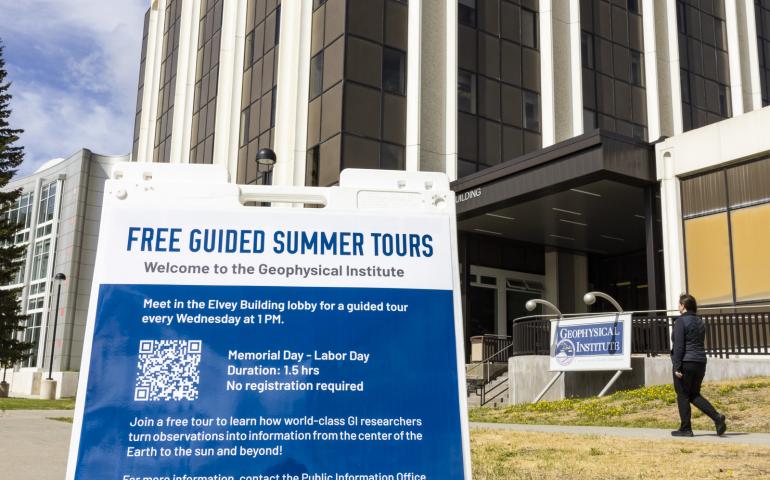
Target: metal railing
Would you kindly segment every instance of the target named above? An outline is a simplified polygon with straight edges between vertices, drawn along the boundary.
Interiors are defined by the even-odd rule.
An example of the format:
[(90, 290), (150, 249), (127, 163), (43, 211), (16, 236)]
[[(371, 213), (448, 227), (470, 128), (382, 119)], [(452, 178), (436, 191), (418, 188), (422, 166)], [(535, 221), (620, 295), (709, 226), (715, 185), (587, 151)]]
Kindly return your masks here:
[[(705, 347), (707, 355), (714, 357), (728, 358), (732, 355), (770, 355), (770, 313), (766, 312), (702, 314), (706, 329)], [(646, 314), (637, 314), (632, 319), (632, 353), (651, 356), (670, 353), (670, 333), (677, 316), (650, 316)], [(546, 318), (526, 318), (513, 322), (511, 356), (530, 355), (548, 355), (550, 347), (550, 320)]]
[[(509, 357), (529, 355), (550, 355), (550, 332), (552, 315), (534, 315), (513, 320), (512, 336), (486, 335), (473, 337), (475, 343), (482, 343), (482, 361), (471, 364), (465, 373), (469, 374), (480, 368), (484, 368), (482, 378), (468, 379), (468, 392), (474, 391), (478, 395), (482, 406), (507, 391), (507, 385), (492, 383), (502, 371), (492, 374), (492, 364), (506, 363)], [(705, 349), (708, 356), (728, 359), (732, 355), (770, 355), (770, 312), (755, 312), (735, 313), (700, 313), (706, 327)], [(670, 315), (668, 311), (632, 313), (632, 353), (653, 356), (670, 353), (671, 346), (670, 339), (671, 330), (678, 315)], [(565, 318), (585, 314), (567, 314)]]

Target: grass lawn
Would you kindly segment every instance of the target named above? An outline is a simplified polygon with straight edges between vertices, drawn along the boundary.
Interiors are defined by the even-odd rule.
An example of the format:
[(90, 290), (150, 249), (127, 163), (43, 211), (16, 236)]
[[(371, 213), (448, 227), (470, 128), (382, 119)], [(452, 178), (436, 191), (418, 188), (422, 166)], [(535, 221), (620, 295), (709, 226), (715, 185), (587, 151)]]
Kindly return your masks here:
[(471, 430), (473, 480), (561, 480), (570, 478), (589, 479), (640, 480), (670, 478), (690, 478), (711, 479), (734, 478), (747, 479), (770, 478), (770, 447), (727, 445), (670, 440), (652, 440), (611, 437), (483, 430)]
[(46, 400), (22, 398), (0, 398), (0, 411), (7, 410), (69, 410), (74, 409), (75, 403), (75, 398), (67, 398), (59, 400)]
[[(543, 401), (536, 404), (520, 404), (497, 409), (487, 408), (472, 409), (469, 413), (470, 421), (502, 423), (579, 425), (666, 428), (678, 428), (679, 420), (676, 404), (676, 396), (671, 384), (618, 392), (603, 398), (573, 399), (554, 401)], [(757, 378), (705, 383), (702, 389), (703, 396), (713, 403), (718, 410), (727, 416), (729, 431), (760, 432), (770, 432), (770, 376)], [(693, 406), (693, 429), (713, 430), (713, 422)]]

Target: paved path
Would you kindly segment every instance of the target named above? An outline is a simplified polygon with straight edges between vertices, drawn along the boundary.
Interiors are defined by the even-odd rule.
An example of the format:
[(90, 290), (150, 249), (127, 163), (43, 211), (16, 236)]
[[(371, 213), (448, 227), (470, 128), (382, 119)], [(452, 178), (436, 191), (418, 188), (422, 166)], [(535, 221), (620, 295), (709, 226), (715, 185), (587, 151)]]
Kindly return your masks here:
[[(14, 479), (60, 480), (64, 477), (70, 437), (71, 424), (48, 419), (52, 417), (72, 417), (72, 410), (11, 410), (0, 412), (0, 460), (2, 464), (3, 478)], [(647, 439), (671, 439), (669, 430), (656, 429), (543, 425), (526, 425), (483, 423), (470, 423), (472, 429), (495, 429), (512, 431), (602, 435)], [(728, 432), (725, 437), (718, 437), (712, 432), (696, 432), (696, 437), (678, 440), (683, 441), (716, 442), (730, 444), (744, 444), (770, 447), (770, 434), (748, 434)]]
[(695, 431), (695, 436), (690, 438), (679, 438), (671, 437), (670, 430), (646, 428), (604, 427), (588, 426), (535, 425), (517, 424), (486, 423), (470, 422), (471, 429), (492, 429), (525, 432), (565, 433), (570, 434), (600, 435), (647, 439), (659, 439), (687, 441), (710, 442), (728, 444), (743, 444), (770, 447), (770, 433), (741, 433), (728, 431), (724, 436), (718, 437), (714, 431)]
[(50, 420), (49, 417), (72, 417), (73, 410), (9, 410), (0, 412), (0, 460), (2, 460), (2, 478), (13, 479), (62, 480), (65, 474), (71, 427), (71, 424), (59, 421)]

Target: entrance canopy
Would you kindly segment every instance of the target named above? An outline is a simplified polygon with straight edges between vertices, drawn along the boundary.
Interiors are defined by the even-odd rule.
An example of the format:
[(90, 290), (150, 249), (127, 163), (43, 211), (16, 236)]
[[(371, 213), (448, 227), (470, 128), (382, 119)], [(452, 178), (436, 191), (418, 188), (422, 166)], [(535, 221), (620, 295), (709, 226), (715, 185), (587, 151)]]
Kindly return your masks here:
[(604, 255), (615, 255), (650, 248), (648, 234), (654, 224), (654, 186), (656, 182), (653, 149), (650, 144), (611, 133), (597, 130), (498, 165), (454, 182), (452, 188), (457, 194), (458, 227), (461, 231)]

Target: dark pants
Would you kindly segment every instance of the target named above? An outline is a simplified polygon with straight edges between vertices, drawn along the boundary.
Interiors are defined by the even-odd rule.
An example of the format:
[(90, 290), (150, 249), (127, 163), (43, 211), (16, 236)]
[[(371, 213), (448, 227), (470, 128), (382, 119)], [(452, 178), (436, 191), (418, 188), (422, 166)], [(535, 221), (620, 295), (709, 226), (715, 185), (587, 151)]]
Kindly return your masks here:
[(674, 386), (677, 396), (677, 401), (680, 418), (681, 419), (680, 430), (686, 431), (692, 430), (691, 421), (691, 403), (716, 422), (719, 415), (715, 408), (704, 398), (700, 394), (701, 384), (705, 374), (706, 364), (695, 362), (683, 362), (682, 369), (683, 378), (679, 379), (674, 375)]

